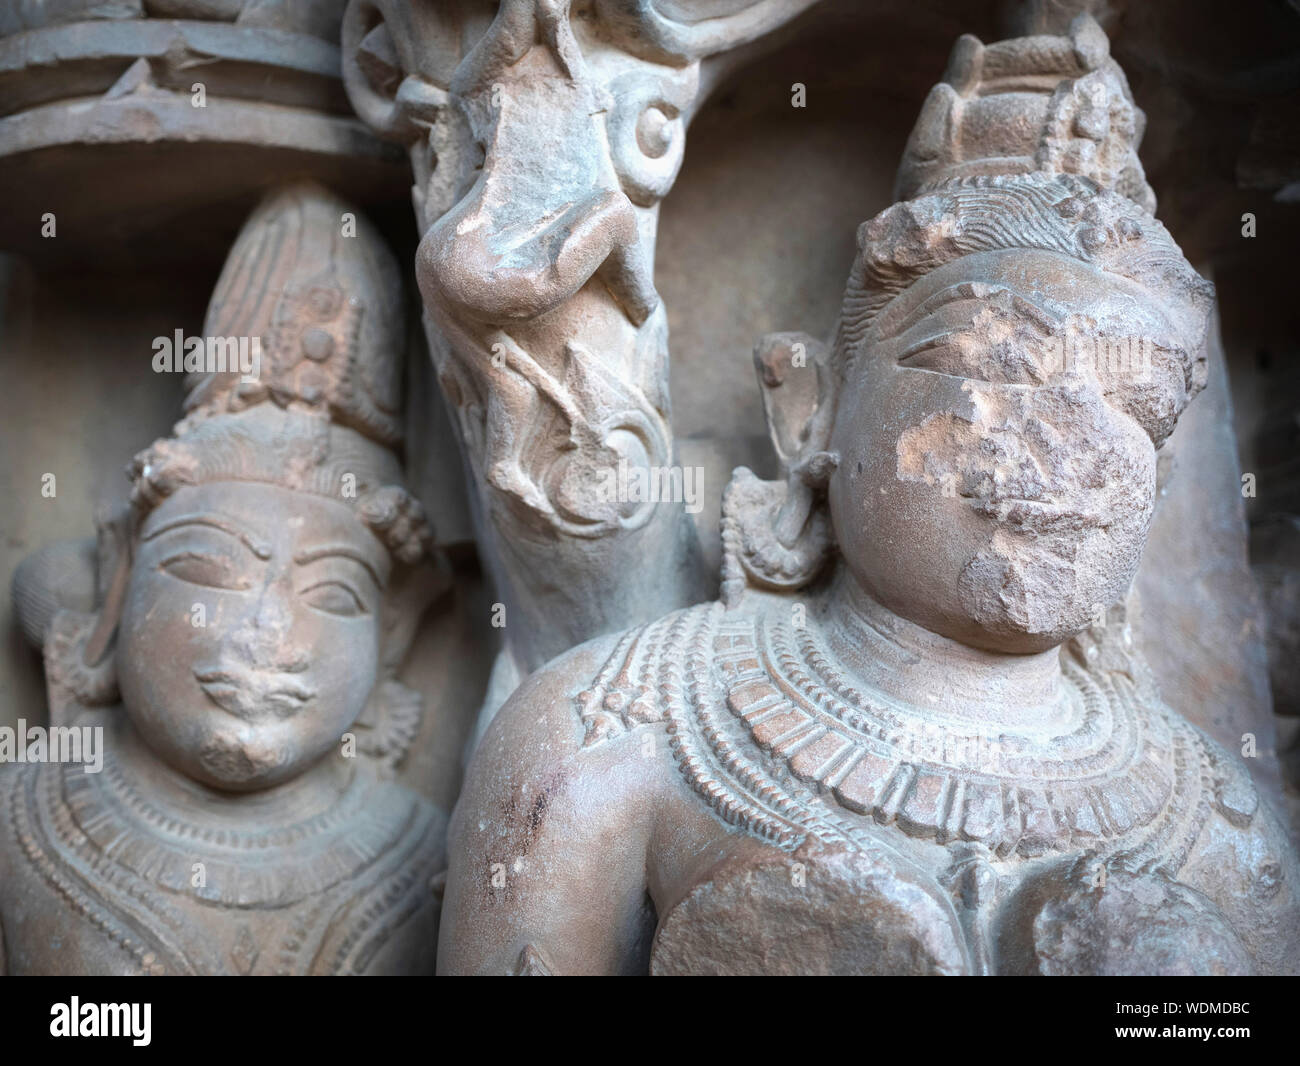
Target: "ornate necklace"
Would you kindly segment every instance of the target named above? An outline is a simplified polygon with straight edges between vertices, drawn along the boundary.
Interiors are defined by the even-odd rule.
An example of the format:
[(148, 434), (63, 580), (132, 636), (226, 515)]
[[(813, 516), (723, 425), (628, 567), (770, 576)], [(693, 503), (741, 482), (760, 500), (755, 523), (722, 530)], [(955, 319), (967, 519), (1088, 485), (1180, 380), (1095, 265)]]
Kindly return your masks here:
[(1002, 859), (1071, 852), (1122, 853), (1127, 862), (1158, 865), (1174, 873), (1184, 862), (1211, 803), (1216, 766), (1202, 738), (1161, 705), (1147, 702), (1129, 677), (1064, 664), (1070, 713), (1055, 735), (1015, 731), (981, 732), (852, 685), (834, 665), (813, 626), (792, 626), (788, 611), (762, 607), (755, 611), (731, 611), (712, 603), (677, 613), (625, 636), (577, 705), (591, 744), (648, 721), (666, 720), (678, 767), (693, 787), (724, 820), (791, 850), (811, 834), (833, 841), (880, 841), (871, 825), (893, 826), (910, 838), (938, 843), (966, 842)]
[[(436, 826), (406, 791), (357, 776), (327, 809), (262, 832), (207, 826), (159, 804), (139, 789), (113, 760), (106, 760), (102, 774), (84, 774), (79, 765), (34, 766), (8, 776), (7, 807), (12, 832), (29, 864), (64, 902), (130, 955), (145, 972), (199, 973), (250, 972), (262, 954), (261, 968), (290, 974), (310, 968), (333, 972), (355, 968), (386, 939), (390, 929), (428, 900)], [(265, 953), (249, 921), (259, 914), (279, 931), (274, 953)]]

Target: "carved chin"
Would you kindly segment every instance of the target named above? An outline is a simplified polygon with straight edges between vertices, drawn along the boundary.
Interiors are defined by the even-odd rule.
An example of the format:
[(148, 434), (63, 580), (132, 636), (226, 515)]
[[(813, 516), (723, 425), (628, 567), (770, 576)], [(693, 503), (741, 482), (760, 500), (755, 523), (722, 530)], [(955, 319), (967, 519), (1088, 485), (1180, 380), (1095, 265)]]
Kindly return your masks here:
[(292, 756), (283, 748), (223, 733), (210, 739), (200, 753), (199, 760), (204, 769), (215, 779), (234, 785), (244, 784), (268, 778), (290, 762)]
[(983, 631), (1000, 636), (1031, 636), (1046, 642), (1061, 642), (1088, 627), (1092, 620), (1125, 595), (1133, 569), (1126, 558), (1118, 558), (1114, 539), (1102, 528), (1055, 536), (1026, 537), (997, 530), (987, 547), (968, 562), (959, 579), (959, 593), (964, 611)]

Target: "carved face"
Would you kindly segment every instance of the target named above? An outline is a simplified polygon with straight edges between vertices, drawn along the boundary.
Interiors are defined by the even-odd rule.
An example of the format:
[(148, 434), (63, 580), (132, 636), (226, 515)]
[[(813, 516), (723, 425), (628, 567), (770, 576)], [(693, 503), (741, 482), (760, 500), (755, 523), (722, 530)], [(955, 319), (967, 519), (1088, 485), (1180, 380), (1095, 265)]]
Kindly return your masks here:
[(943, 635), (990, 651), (1029, 652), (1049, 648), (1087, 627), (1105, 608), (1123, 598), (1137, 569), (1155, 499), (1156, 442), (1170, 431), (1191, 390), (1191, 362), (1180, 358), (1170, 325), (1147, 293), (1134, 284), (1049, 252), (1017, 251), (969, 255), (929, 274), (892, 302), (874, 321), (843, 383), (831, 445), (842, 457), (829, 489), (833, 525), (847, 564), (869, 593), (898, 613)]
[(194, 778), (221, 789), (249, 790), (273, 785), (297, 775), (336, 746), (364, 708), (377, 679), (382, 592), (391, 565), (386, 549), (343, 503), (270, 485), (242, 482), (217, 482), (180, 488), (150, 513), (141, 530), (118, 634), (117, 670), (127, 713), (147, 743), (169, 763)]

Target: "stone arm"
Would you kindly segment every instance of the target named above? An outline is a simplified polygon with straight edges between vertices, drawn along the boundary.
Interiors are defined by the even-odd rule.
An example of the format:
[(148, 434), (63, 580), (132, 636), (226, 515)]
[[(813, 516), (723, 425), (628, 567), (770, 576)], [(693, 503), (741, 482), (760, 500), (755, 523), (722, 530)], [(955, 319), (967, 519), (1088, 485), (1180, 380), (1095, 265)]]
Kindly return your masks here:
[(448, 881), (443, 909), (438, 971), (443, 974), (502, 974), (645, 973), (655, 916), (647, 894), (647, 853), (655, 819), (653, 797), (662, 764), (655, 758), (640, 758), (639, 733), (633, 732), (594, 747), (583, 748), (584, 730), (572, 699), (609, 654), (610, 641), (603, 639), (582, 646), (528, 680), (505, 705), (477, 749), (450, 828)]

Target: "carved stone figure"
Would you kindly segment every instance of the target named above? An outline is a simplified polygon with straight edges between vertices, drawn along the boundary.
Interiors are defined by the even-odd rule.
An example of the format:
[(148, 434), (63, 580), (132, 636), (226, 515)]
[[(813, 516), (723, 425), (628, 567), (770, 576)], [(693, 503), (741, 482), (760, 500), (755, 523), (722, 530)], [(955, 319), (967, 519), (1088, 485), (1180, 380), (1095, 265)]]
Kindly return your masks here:
[[(1300, 973), (1300, 672), (1300, 507), (1294, 314), (1284, 268), (1299, 236), (1298, 1), (1230, 10), (1212, 0), (925, 0), (0, 0), (0, 352), (0, 494), (8, 500), (0, 558), (13, 590), (0, 705), (0, 974), (808, 973), (1069, 975)], [(420, 292), (428, 355), (402, 366), (413, 339), (402, 291)], [(115, 494), (98, 486), (148, 441)], [(176, 329), (208, 306), (197, 349)]]
[(416, 973), (432, 971), (445, 818), (425, 800), (387, 779), (420, 722), (420, 699), (394, 677), (420, 613), (441, 580), (422, 508), (402, 486), (400, 401), (402, 323), (399, 274), (381, 239), (348, 205), (313, 185), (273, 194), (250, 218), (229, 256), (204, 324), (206, 338), (260, 343), (260, 365), (208, 364), (214, 348), (186, 349), (186, 414), (173, 433), (136, 457), (129, 510), (100, 522), (100, 574), (108, 577), (98, 613), (59, 609), (44, 632), (52, 730), (82, 736), (103, 754), (99, 773), (83, 762), (32, 762), (0, 768), (0, 907), (1, 957), (10, 973)]
[[(1123, 603), (1140, 559), (1155, 500), (1157, 452), (1206, 378), (1202, 347), (1213, 294), (1150, 211), (1151, 198), (1131, 153), (1120, 84), (1082, 57), (1080, 86), (1051, 98), (1063, 132), (1045, 157), (1021, 150), (1031, 123), (1004, 120), (1035, 101), (939, 90), (927, 105), (899, 176), (904, 200), (863, 225), (833, 344), (795, 333), (765, 338), (754, 354), (773, 442), (786, 479), (769, 483), (740, 468), (725, 494), (723, 598), (578, 648), (527, 680), (481, 742), (454, 817), (440, 968), (444, 972), (783, 972), (1068, 974), (1293, 972), (1300, 963), (1300, 870), (1285, 833), (1240, 762), (1163, 703), (1125, 625)], [(959, 151), (967, 120), (1007, 139), (1001, 167)], [(1028, 38), (1019, 52), (1059, 47), (1057, 40)]]
[[(355, 110), (375, 132), (408, 148), (421, 249), (416, 261), (434, 367), (459, 433), (473, 492), (480, 553), (499, 600), (492, 619), (502, 643), (480, 726), (530, 670), (587, 638), (640, 623), (716, 592), (701, 560), (718, 554), (717, 502), (731, 466), (769, 461), (747, 397), (726, 383), (743, 377), (743, 352), (717, 340), (737, 335), (718, 322), (738, 292), (810, 285), (808, 255), (741, 269), (722, 242), (660, 243), (660, 207), (696, 198), (688, 232), (716, 233), (721, 211), (696, 193), (673, 194), (694, 118), (718, 95), (731, 107), (732, 73), (747, 68), (768, 99), (781, 79), (766, 61), (777, 48), (810, 46), (821, 70), (847, 34), (864, 33), (859, 63), (882, 71), (848, 96), (875, 100), (913, 91), (907, 72), (866, 43), (899, 33), (897, 5), (805, 0), (508, 0), (351, 0), (343, 22), (344, 79)], [(912, 196), (936, 166), (956, 173), (1051, 168), (1088, 175), (1152, 205), (1135, 148), (1145, 122), (1099, 28), (1090, 20), (1066, 33), (1072, 14), (1089, 9), (1118, 26), (1125, 5), (1087, 0), (1021, 0), (999, 6), (1002, 25), (1033, 36), (986, 46), (964, 38), (928, 105), (900, 180), (899, 196)], [(1185, 491), (1179, 468), (1207, 469), (1196, 448), (1212, 449), (1214, 471), (1231, 478), (1224, 379), (1167, 450), (1160, 494), (1171, 516), (1154, 530), (1140, 587), (1155, 612), (1196, 636), (1163, 642), (1134, 604), (1129, 622), (1166, 690), (1178, 694), (1180, 711), (1227, 743), (1247, 733), (1259, 742), (1258, 780), (1267, 781), (1273, 771), (1272, 734), (1236, 510), (1204, 507), (1205, 493)], [(611, 467), (649, 476), (700, 473), (706, 512), (689, 522), (679, 506), (608, 496), (599, 480)], [(1200, 514), (1198, 538), (1216, 537), (1217, 550), (1187, 558), (1169, 544), (1180, 508)], [(832, 154), (813, 164), (808, 145), (783, 145), (775, 122), (763, 141), (776, 156), (794, 150), (813, 172), (842, 165)], [(711, 196), (750, 204), (756, 182), (738, 169)], [(676, 423), (670, 417), (668, 320), (661, 290), (675, 316)], [(821, 177), (794, 192), (802, 207), (835, 194)], [(850, 134), (859, 145), (877, 140), (886, 108), (872, 107), (873, 120)], [(808, 129), (826, 122), (826, 96), (816, 94), (812, 111), (792, 111)], [(913, 60), (931, 47), (914, 24), (903, 32)], [(756, 228), (770, 240), (786, 209)], [(696, 154), (726, 156), (728, 148), (703, 142)], [(1212, 610), (1189, 590), (1214, 587)], [(822, 247), (811, 257), (843, 266)], [(792, 76), (808, 77), (802, 55)]]

